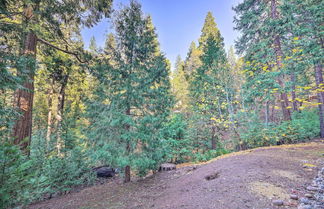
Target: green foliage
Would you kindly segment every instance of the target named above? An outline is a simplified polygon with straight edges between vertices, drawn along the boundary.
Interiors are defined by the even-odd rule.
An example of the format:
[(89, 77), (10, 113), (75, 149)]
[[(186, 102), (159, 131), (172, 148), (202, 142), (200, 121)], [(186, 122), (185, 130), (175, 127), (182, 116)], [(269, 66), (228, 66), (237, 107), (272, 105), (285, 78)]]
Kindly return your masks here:
[(22, 154), (18, 146), (15, 146), (8, 143), (0, 143), (0, 185), (0, 205), (5, 208), (8, 207), (12, 207), (18, 204), (27, 204), (33, 201), (42, 199), (44, 195), (49, 196), (53, 194), (61, 193), (69, 190), (74, 186), (82, 184), (82, 185), (91, 183), (94, 179), (94, 175), (91, 171), (87, 160), (88, 158), (87, 154), (79, 148), (66, 152), (64, 157), (52, 156), (45, 156), (43, 152), (39, 151), (41, 147), (34, 147), (30, 157)]
[(295, 112), (291, 121), (284, 121), (279, 124), (272, 123), (267, 126), (259, 119), (257, 114), (253, 113), (246, 113), (244, 117), (247, 119), (242, 118), (241, 121), (244, 125), (240, 126), (239, 132), (240, 134), (240, 138), (239, 145), (245, 149), (266, 146), (282, 144), (288, 144), (293, 143), (304, 142), (308, 140), (319, 136), (319, 120), (317, 112), (313, 111), (302, 111), (301, 113)]
[(207, 151), (203, 153), (199, 152), (193, 154), (192, 161), (197, 162), (205, 162), (222, 155), (230, 153), (230, 151), (222, 147), (222, 144), (217, 144), (218, 148), (215, 150), (207, 150)]
[[(93, 69), (93, 74), (97, 79), (100, 85), (96, 88), (94, 97), (90, 99), (88, 105), (89, 111), (87, 115), (90, 123), (87, 133), (89, 140), (96, 149), (96, 158), (103, 162), (122, 168), (128, 165), (139, 175), (143, 175), (149, 170), (155, 170), (163, 159), (164, 151), (162, 133), (163, 125), (167, 118), (173, 102), (170, 90), (169, 73), (169, 66), (166, 59), (159, 49), (159, 44), (157, 40), (157, 35), (150, 16), (144, 16), (141, 10), (141, 5), (135, 1), (131, 1), (129, 6), (125, 6), (122, 10), (119, 11), (114, 20), (114, 24), (116, 32), (114, 40), (109, 35), (105, 49), (105, 53), (111, 56), (109, 60), (105, 59)], [(107, 154), (103, 154), (106, 150)]]
[[(89, 52), (84, 52), (79, 28), (93, 26), (103, 17), (110, 17), (112, 0), (78, 1), (67, 1), (63, 4), (59, 1), (2, 1), (0, 8), (0, 158), (0, 207), (14, 207), (68, 191), (77, 185), (90, 184), (96, 178), (90, 168), (107, 164), (114, 168), (131, 167), (133, 175), (144, 176), (151, 170), (156, 170), (162, 162), (182, 163), (192, 161), (206, 161), (234, 150), (306, 141), (319, 136), (319, 112), (313, 108), (320, 105), (323, 117), (324, 106), (320, 99), (324, 91), (322, 76), (322, 60), (323, 2), (316, 0), (286, 0), (266, 1), (244, 0), (234, 8), (236, 28), (242, 35), (237, 42), (235, 50), (245, 57), (237, 58), (232, 47), (226, 55), (223, 39), (211, 11), (207, 14), (198, 45), (192, 42), (185, 61), (178, 57), (175, 70), (170, 76), (170, 64), (160, 48), (156, 31), (151, 17), (144, 14), (140, 4), (134, 0), (117, 12), (113, 20), (114, 32), (109, 34), (104, 46), (97, 46), (95, 38), (91, 38)], [(26, 79), (34, 79), (35, 91), (32, 123), (27, 123), (33, 131), (29, 157), (19, 150), (19, 146), (13, 145), (12, 126), (20, 115), (16, 110), (14, 92), (18, 89), (26, 90)], [(23, 55), (26, 35), (31, 33), (37, 36), (37, 57)], [(292, 120), (281, 121), (279, 103), (283, 112), (293, 111)], [(229, 147), (231, 141), (235, 141), (235, 147)], [(277, 12), (271, 11), (275, 5)], [(288, 101), (282, 98), (285, 93)]]
[[(199, 42), (202, 49), (202, 55), (200, 56), (201, 66), (192, 73), (192, 77), (190, 80), (190, 87), (189, 87), (191, 99), (191, 108), (193, 113), (191, 118), (192, 120), (192, 128), (202, 130), (200, 131), (209, 132), (208, 135), (203, 135), (202, 141), (197, 138), (198, 144), (205, 144), (206, 141), (211, 141), (211, 149), (215, 149), (217, 138), (218, 140), (220, 134), (224, 129), (222, 122), (226, 120), (228, 116), (226, 100), (226, 95), (224, 89), (225, 88), (224, 75), (227, 71), (227, 63), (223, 39), (217, 27), (214, 19), (211, 13), (208, 13), (206, 18), (201, 37)], [(216, 121), (222, 121), (220, 122), (214, 122)]]
[(0, 183), (1, 184), (0, 191), (0, 205), (3, 207), (8, 207), (16, 203), (21, 203), (25, 198), (21, 195), (25, 195), (21, 188), (25, 188), (30, 185), (28, 181), (31, 174), (28, 172), (31, 167), (30, 162), (26, 161), (26, 157), (20, 153), (19, 147), (13, 146), (8, 143), (0, 143), (0, 160), (1, 164)]
[(166, 158), (165, 156), (166, 161), (176, 163), (181, 163), (189, 161), (191, 157), (193, 148), (191, 139), (189, 138), (188, 131), (188, 126), (184, 117), (181, 113), (177, 113), (172, 115), (168, 122), (164, 125), (164, 137), (166, 146), (165, 151), (166, 149)]
[(187, 111), (188, 111), (189, 101), (189, 89), (188, 91), (189, 84), (186, 78), (186, 75), (184, 69), (184, 62), (182, 61), (180, 56), (178, 56), (176, 61), (175, 68), (174, 72), (172, 72), (171, 87), (172, 85), (172, 92), (176, 100), (176, 103), (174, 109), (183, 113)]

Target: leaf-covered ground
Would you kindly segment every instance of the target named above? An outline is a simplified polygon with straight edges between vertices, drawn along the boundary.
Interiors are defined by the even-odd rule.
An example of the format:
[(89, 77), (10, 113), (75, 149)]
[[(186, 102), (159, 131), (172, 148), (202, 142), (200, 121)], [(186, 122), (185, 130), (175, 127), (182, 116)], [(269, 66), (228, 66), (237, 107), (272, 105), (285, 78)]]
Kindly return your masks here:
[(304, 144), (262, 148), (224, 155), (207, 163), (192, 165), (194, 164), (179, 165), (176, 171), (158, 173), (143, 180), (138, 180), (124, 185), (120, 180), (113, 180), (104, 184), (87, 188), (83, 190), (32, 205), (28, 208), (49, 208), (53, 209), (72, 208), (94, 209), (99, 208), (120, 209), (118, 208), (133, 209), (147, 208), (168, 209), (218, 209), (277, 208), (271, 204), (273, 200), (279, 199), (284, 201), (285, 205), (279, 208), (296, 208), (298, 201), (289, 199), (290, 194), (294, 193), (301, 197), (306, 193), (305, 187), (309, 184), (316, 174), (317, 169), (324, 166), (324, 145), (323, 140)]

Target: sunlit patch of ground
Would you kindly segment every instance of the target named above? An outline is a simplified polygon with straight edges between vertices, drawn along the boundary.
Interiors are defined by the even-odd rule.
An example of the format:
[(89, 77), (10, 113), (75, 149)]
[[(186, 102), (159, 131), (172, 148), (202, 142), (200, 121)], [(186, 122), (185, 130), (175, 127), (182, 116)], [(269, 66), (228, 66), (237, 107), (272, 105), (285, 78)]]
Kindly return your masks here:
[[(243, 155), (248, 154), (255, 151), (259, 151), (263, 150), (274, 149), (278, 148), (290, 151), (294, 151), (293, 147), (294, 148), (304, 148), (305, 146), (310, 147), (318, 145), (318, 142), (324, 143), (324, 140), (317, 140), (317, 141), (305, 143), (293, 144), (281, 145), (277, 146), (261, 147), (242, 151), (230, 153), (228, 154), (222, 155), (205, 162), (195, 163), (188, 163), (178, 164), (177, 167), (178, 168), (186, 167), (191, 166), (205, 165), (218, 160), (230, 157)], [(312, 150), (307, 150), (304, 152), (314, 157), (319, 157), (323, 156), (324, 152), (324, 149), (320, 149), (315, 151), (311, 149)]]
[(302, 177), (301, 177), (294, 173), (290, 171), (284, 170), (274, 170), (271, 172), (275, 175), (283, 177), (293, 181), (299, 181), (303, 180)]
[(269, 199), (279, 199), (283, 200), (285, 199), (289, 199), (289, 195), (285, 190), (280, 187), (277, 186), (270, 183), (264, 182), (251, 182), (249, 185), (250, 190), (257, 195), (260, 195), (265, 197)]

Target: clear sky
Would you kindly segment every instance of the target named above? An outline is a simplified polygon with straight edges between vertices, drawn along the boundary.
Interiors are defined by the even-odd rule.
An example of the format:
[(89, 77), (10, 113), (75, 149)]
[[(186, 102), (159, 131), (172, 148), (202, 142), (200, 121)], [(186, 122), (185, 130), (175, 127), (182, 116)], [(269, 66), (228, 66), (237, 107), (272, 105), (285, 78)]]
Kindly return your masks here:
[[(208, 11), (212, 12), (223, 37), (225, 42), (226, 49), (233, 45), (235, 40), (238, 36), (238, 32), (233, 29), (234, 25), (233, 20), (234, 13), (231, 8), (236, 5), (237, 5), (240, 0), (137, 0), (142, 4), (143, 12), (152, 16), (153, 22), (157, 30), (158, 36), (162, 51), (166, 54), (166, 56), (171, 62), (173, 66), (177, 55), (179, 55), (184, 59), (188, 51), (191, 41), (197, 41), (200, 35), (203, 24)], [(86, 47), (88, 47), (90, 39), (93, 35), (95, 38), (98, 46), (103, 46), (105, 41), (106, 34), (112, 31), (111, 25), (107, 19), (104, 19), (96, 26), (90, 29), (83, 29), (82, 34)], [(120, 4), (128, 4), (129, 0), (114, 0), (114, 9), (118, 9)]]

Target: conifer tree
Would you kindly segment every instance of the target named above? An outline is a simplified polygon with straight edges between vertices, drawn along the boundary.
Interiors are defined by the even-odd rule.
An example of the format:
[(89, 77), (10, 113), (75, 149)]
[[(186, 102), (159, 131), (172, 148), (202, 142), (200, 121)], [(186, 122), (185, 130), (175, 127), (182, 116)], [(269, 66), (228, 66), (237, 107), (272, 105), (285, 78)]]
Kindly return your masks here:
[(200, 50), (204, 50), (205, 45), (206, 47), (207, 42), (210, 37), (218, 37), (219, 35), (219, 29), (218, 29), (216, 24), (215, 19), (212, 14), (211, 12), (208, 12), (206, 17), (205, 20), (204, 25), (201, 31), (201, 34), (199, 40), (199, 46), (198, 46)]
[(188, 107), (189, 103), (189, 94), (188, 90), (189, 86), (188, 82), (186, 79), (184, 69), (184, 63), (179, 55), (177, 58), (175, 65), (175, 69), (173, 73), (172, 74), (172, 79), (171, 81), (173, 93), (177, 101), (176, 102), (175, 109), (180, 112), (185, 113)]
[(105, 90), (105, 100), (102, 106), (100, 118), (95, 118), (91, 126), (93, 134), (92, 138), (96, 144), (100, 144), (108, 149), (106, 151), (116, 156), (114, 157), (115, 161), (108, 163), (116, 164), (125, 168), (125, 182), (130, 182), (130, 170), (131, 168), (139, 174), (145, 174), (147, 170), (151, 169), (155, 170), (158, 164), (163, 158), (163, 140), (161, 136), (162, 125), (168, 116), (169, 110), (172, 105), (172, 98), (170, 94), (169, 67), (165, 57), (160, 51), (156, 33), (150, 16), (146, 17), (142, 13), (140, 4), (135, 1), (131, 1), (129, 6), (124, 7), (121, 11), (119, 11), (114, 22), (116, 34), (115, 35), (117, 49), (114, 54), (115, 66), (108, 63), (104, 66), (98, 67), (106, 71), (106, 79), (102, 82), (106, 82), (109, 88)]
[(255, 98), (268, 99), (269, 91), (273, 89), (279, 94), (279, 100), (281, 107), (284, 120), (291, 120), (290, 108), (288, 100), (285, 78), (288, 73), (283, 64), (283, 60), (284, 56), (282, 46), (283, 32), (280, 27), (277, 27), (283, 19), (279, 16), (278, 3), (276, 0), (266, 1), (261, 1), (245, 0), (234, 8), (236, 15), (234, 22), (236, 23), (236, 29), (240, 31), (242, 35), (236, 43), (236, 47), (239, 53), (245, 53), (245, 72), (247, 72), (248, 77), (247, 84), (251, 90), (255, 90), (251, 95)]
[(184, 71), (187, 80), (190, 80), (190, 77), (193, 72), (196, 71), (201, 64), (200, 58), (201, 52), (197, 47), (195, 43), (196, 42), (192, 42), (189, 49), (187, 56), (185, 60), (184, 67)]
[[(287, 37), (287, 45), (292, 46), (286, 50), (294, 53), (290, 56), (294, 58), (289, 64), (294, 66), (295, 70), (301, 68), (298, 73), (303, 73), (303, 70), (310, 68), (314, 69), (315, 87), (318, 101), (320, 124), (320, 136), (324, 138), (324, 97), (323, 86), (324, 86), (322, 65), (323, 67), (323, 57), (324, 47), (322, 35), (323, 28), (322, 24), (323, 20), (323, 14), (324, 2), (315, 0), (305, 1), (300, 0), (292, 1), (283, 0), (280, 8), (285, 19), (283, 26), (288, 32)], [(296, 78), (295, 73), (293, 78)]]
[(211, 149), (216, 149), (218, 134), (220, 131), (221, 124), (226, 120), (226, 97), (224, 93), (224, 84), (221, 82), (223, 73), (226, 69), (226, 52), (225, 54), (223, 39), (216, 25), (214, 18), (210, 12), (209, 12), (206, 18), (200, 39), (200, 47), (202, 47), (202, 54), (200, 58), (202, 64), (193, 75), (193, 78), (190, 83), (190, 90), (193, 109), (199, 118), (196, 124), (202, 124), (205, 129), (206, 127), (209, 131), (211, 143)]
[(91, 53), (96, 54), (98, 49), (95, 37), (93, 35), (90, 40), (89, 48)]

